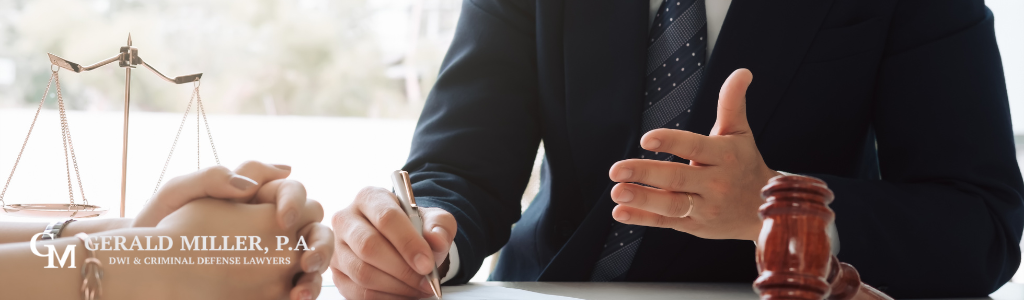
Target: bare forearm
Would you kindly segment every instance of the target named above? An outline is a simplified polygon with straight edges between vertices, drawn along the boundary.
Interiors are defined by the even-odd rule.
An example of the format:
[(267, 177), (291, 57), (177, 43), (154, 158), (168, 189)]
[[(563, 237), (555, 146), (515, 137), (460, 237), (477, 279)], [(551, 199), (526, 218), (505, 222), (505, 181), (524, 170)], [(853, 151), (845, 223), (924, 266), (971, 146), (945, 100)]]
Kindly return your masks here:
[(133, 218), (118, 218), (116, 219), (104, 219), (94, 220), (78, 221), (70, 223), (63, 231), (62, 236), (70, 237), (80, 232), (84, 232), (90, 234), (121, 229), (130, 228), (133, 221)]
[[(0, 244), (26, 242), (30, 240), (32, 236), (43, 231), (49, 223), (45, 222), (0, 222)], [(118, 219), (107, 219), (85, 220), (76, 221), (69, 224), (63, 231), (62, 236), (70, 237), (79, 232), (94, 233), (130, 227), (133, 219), (122, 218)]]
[[(29, 242), (0, 244), (0, 265), (4, 266), (4, 271), (0, 273), (0, 290), (4, 291), (4, 298), (19, 299), (82, 299), (80, 288), (83, 282), (81, 272), (87, 252), (81, 240), (70, 236), (60, 239), (36, 242), (37, 251), (45, 255), (50, 251), (45, 245), (53, 245), (59, 258), (68, 246), (75, 245), (74, 257), (69, 259), (74, 260), (75, 268), (70, 268), (72, 261), (67, 261), (63, 267), (45, 268), (49, 263), (50, 258), (37, 256), (31, 251)], [(132, 266), (113, 264), (106, 264), (112, 254), (107, 251), (96, 251), (96, 256), (103, 264), (102, 295), (101, 299), (139, 299), (143, 294), (147, 298), (166, 294), (159, 291), (161, 286), (154, 276), (170, 271), (166, 269), (158, 270), (146, 269), (158, 267), (173, 268), (168, 266)], [(129, 237), (160, 234), (158, 229), (125, 229), (100, 233), (94, 236), (116, 235)], [(172, 251), (164, 252), (146, 253), (151, 256), (170, 255)], [(156, 289), (140, 294), (143, 287)], [(59, 264), (58, 260), (54, 259), (55, 266)]]

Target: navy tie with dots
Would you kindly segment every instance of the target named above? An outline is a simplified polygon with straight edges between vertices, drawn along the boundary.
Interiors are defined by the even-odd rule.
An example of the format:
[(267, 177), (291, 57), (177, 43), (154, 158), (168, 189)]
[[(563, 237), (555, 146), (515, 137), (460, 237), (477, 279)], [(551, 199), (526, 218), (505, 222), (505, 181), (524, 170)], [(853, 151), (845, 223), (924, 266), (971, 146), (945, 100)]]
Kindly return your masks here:
[[(644, 106), (641, 127), (644, 133), (657, 128), (681, 128), (689, 117), (690, 109), (703, 78), (707, 47), (706, 32), (706, 17), (704, 0), (667, 0), (662, 3), (651, 27), (648, 44), (648, 52)], [(620, 281), (624, 279), (642, 240), (645, 227), (625, 224), (614, 221), (601, 254), (592, 273), (591, 281)], [(675, 157), (667, 153), (659, 153), (640, 149), (640, 158), (671, 161)]]

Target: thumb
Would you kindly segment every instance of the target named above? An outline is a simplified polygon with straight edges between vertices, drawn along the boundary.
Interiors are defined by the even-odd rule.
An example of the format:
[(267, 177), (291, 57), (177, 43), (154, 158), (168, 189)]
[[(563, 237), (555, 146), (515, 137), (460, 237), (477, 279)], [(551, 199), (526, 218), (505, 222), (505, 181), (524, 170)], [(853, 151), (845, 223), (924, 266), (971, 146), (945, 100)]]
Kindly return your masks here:
[(746, 111), (746, 101), (745, 94), (752, 80), (752, 74), (748, 69), (740, 68), (733, 72), (725, 81), (721, 89), (719, 97), (716, 123), (710, 133), (710, 135), (740, 135), (750, 133), (750, 128), (747, 120)]
[(424, 233), (424, 237), (434, 253), (435, 265), (440, 265), (447, 256), (457, 231), (456, 221), (453, 215), (443, 209), (424, 207), (420, 209), (424, 222), (423, 227)]

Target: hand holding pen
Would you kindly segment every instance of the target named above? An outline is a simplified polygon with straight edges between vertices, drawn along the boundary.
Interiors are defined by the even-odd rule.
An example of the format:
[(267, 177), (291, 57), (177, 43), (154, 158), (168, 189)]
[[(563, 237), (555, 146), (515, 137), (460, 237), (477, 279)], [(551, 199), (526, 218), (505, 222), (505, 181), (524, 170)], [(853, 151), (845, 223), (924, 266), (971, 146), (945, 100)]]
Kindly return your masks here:
[[(406, 171), (399, 170), (394, 172), (392, 176), (392, 180), (394, 189), (393, 191), (398, 198), (398, 203), (406, 213), (409, 218), (412, 225), (419, 235), (423, 235), (423, 223), (419, 209), (412, 191), (411, 181)], [(432, 292), (439, 299), (443, 298), (440, 285), (440, 279), (436, 265), (437, 264), (433, 264), (431, 273), (426, 275), (426, 278), (429, 282)]]
[(332, 221), (338, 243), (331, 264), (334, 282), (346, 299), (402, 299), (423, 298), (435, 296), (430, 281), (425, 277), (446, 258), (457, 229), (456, 222), (453, 216), (443, 209), (423, 207), (418, 208), (423, 224), (421, 234), (417, 231), (405, 210), (401, 206), (396, 195), (383, 188), (368, 187), (361, 190), (352, 204), (334, 215)]

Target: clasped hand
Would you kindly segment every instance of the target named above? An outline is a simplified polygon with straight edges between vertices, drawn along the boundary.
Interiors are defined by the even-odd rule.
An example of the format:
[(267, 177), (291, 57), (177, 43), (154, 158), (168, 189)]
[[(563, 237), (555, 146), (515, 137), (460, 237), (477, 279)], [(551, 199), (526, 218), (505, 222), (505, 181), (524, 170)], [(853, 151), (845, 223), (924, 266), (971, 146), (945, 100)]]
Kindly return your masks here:
[[(767, 167), (757, 148), (746, 117), (745, 93), (752, 79), (750, 71), (739, 68), (726, 80), (721, 89), (716, 122), (709, 136), (681, 130), (657, 129), (647, 133), (641, 138), (640, 147), (655, 152), (666, 152), (691, 161), (687, 164), (675, 162), (640, 159), (630, 159), (617, 162), (609, 171), (610, 179), (619, 183), (611, 190), (611, 197), (617, 204), (612, 213), (613, 218), (622, 223), (673, 229), (709, 239), (735, 239), (756, 240), (761, 228), (761, 221), (757, 215), (758, 209), (764, 202), (760, 197), (760, 190), (770, 178), (780, 174)], [(690, 210), (690, 197), (694, 208), (686, 218), (680, 218)], [(655, 187), (645, 187), (636, 183)]]
[(272, 241), (275, 236), (287, 236), (293, 242), (300, 236), (304, 237), (311, 251), (291, 252), (287, 256), (293, 256), (291, 265), (227, 266), (213, 272), (207, 268), (182, 268), (178, 282), (188, 282), (189, 299), (195, 297), (214, 299), (278, 299), (283, 296), (292, 299), (313, 299), (319, 294), (322, 280), (321, 275), (327, 269), (335, 247), (331, 228), (319, 223), (323, 218), (323, 210), (318, 202), (306, 199), (306, 189), (297, 181), (285, 179), (290, 173), (290, 167), (249, 161), (232, 171), (220, 166), (208, 168), (172, 179), (158, 191), (135, 220), (132, 227), (153, 227), (185, 236), (263, 236), (263, 241)]

